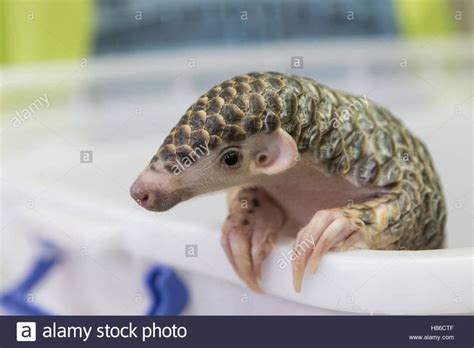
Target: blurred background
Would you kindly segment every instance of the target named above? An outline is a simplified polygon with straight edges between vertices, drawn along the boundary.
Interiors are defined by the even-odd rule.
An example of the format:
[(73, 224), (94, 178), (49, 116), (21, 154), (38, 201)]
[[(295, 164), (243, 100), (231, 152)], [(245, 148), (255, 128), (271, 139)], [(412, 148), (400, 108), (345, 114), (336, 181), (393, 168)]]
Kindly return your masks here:
[(117, 53), (172, 50), (180, 48), (200, 49), (211, 46), (236, 46), (257, 43), (311, 39), (315, 42), (331, 38), (349, 37), (354, 40), (365, 37), (451, 37), (472, 31), (472, 2), (460, 0), (384, 0), (286, 1), (282, 0), (240, 1), (219, 1), (215, 0), (199, 1), (96, 0), (66, 1), (44, 0), (2, 0), (1, 15), (2, 50), (1, 55), (3, 63), (19, 63), (83, 58), (89, 55), (100, 55)]
[[(129, 185), (159, 147), (163, 138), (190, 104), (210, 87), (230, 77), (252, 71), (274, 71), (307, 76), (332, 87), (367, 97), (389, 108), (428, 144), (443, 182), (448, 208), (448, 248), (472, 247), (472, 132), (473, 2), (469, 0), (336, 0), (294, 1), (272, 0), (247, 1), (43, 0), (0, 0), (1, 176), (0, 295), (0, 313), (111, 314), (231, 314), (327, 314), (333, 312), (287, 301), (267, 295), (256, 298), (237, 282), (227, 264), (214, 261), (222, 256), (218, 240), (221, 221), (227, 213), (222, 193), (184, 203), (166, 214), (155, 215), (137, 207), (128, 195)], [(153, 290), (159, 278), (159, 290), (182, 294), (168, 304)], [(299, 66), (291, 65), (295, 58), (303, 63)], [(224, 281), (215, 274), (228, 273)], [(189, 250), (198, 252), (196, 257), (189, 257)]]

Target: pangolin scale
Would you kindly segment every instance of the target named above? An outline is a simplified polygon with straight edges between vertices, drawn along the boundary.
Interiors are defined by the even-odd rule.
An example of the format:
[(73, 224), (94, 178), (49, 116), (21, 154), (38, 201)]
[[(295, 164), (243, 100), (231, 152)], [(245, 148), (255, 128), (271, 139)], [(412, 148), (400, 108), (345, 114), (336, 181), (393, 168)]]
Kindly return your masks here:
[(298, 145), (300, 153), (310, 152), (316, 163), (323, 164), (329, 175), (344, 175), (358, 185), (374, 185), (385, 189), (385, 193), (363, 204), (348, 204), (344, 209), (345, 214), (361, 219), (367, 227), (370, 241), (369, 246), (373, 249), (432, 249), (442, 247), (446, 217), (446, 208), (439, 179), (426, 146), (386, 109), (366, 99), (367, 105), (363, 105), (362, 98), (331, 89), (308, 78), (267, 72), (241, 75), (228, 80), (212, 88), (187, 110), (165, 140), (152, 162), (159, 158), (171, 160), (188, 155), (195, 147), (205, 143), (212, 149), (226, 141), (240, 141), (260, 133), (271, 133), (280, 127), (292, 136)]

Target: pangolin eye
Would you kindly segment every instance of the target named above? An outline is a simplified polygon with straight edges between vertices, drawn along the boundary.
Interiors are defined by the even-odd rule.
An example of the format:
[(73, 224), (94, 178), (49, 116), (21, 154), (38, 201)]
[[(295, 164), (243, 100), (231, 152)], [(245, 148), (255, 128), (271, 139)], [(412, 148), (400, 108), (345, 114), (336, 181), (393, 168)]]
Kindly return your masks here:
[(223, 155), (221, 159), (221, 163), (228, 167), (235, 168), (239, 166), (240, 159), (240, 155), (239, 151), (235, 150), (230, 150)]

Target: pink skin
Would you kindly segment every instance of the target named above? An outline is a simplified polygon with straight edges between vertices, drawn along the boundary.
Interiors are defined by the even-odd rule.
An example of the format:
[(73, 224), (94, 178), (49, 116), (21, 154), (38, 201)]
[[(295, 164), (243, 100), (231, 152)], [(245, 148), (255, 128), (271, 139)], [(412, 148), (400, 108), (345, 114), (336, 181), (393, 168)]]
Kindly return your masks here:
[[(144, 208), (155, 211), (166, 211), (180, 202), (202, 194), (229, 188), (229, 207), (230, 213), (223, 226), (222, 244), (228, 258), (238, 276), (254, 291), (261, 292), (259, 283), (262, 263), (270, 252), (278, 235), (283, 234), (296, 236), (294, 245), (295, 257), (293, 261), (293, 281), (295, 290), (300, 291), (305, 270), (308, 265), (311, 271), (315, 272), (323, 255), (330, 250), (343, 250), (368, 247), (367, 235), (362, 222), (344, 215), (341, 210), (350, 201), (357, 203), (367, 201), (377, 191), (373, 188), (359, 187), (352, 182), (350, 177), (325, 175), (322, 167), (313, 161), (310, 154), (299, 155), (294, 141), (283, 129), (270, 134), (250, 137), (243, 142), (232, 144), (226, 143), (213, 150), (177, 175), (165, 170), (165, 164), (160, 160), (147, 166), (131, 187), (131, 196)], [(237, 150), (240, 155), (239, 165), (235, 167), (226, 166), (221, 159), (228, 152)], [(300, 244), (304, 239), (313, 241), (309, 248), (301, 248)]]

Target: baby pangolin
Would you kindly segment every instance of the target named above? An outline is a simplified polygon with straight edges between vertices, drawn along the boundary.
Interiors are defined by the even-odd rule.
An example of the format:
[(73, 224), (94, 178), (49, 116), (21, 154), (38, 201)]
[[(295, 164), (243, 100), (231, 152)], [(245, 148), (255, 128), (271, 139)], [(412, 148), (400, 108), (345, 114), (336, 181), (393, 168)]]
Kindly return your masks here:
[(442, 247), (446, 210), (439, 179), (427, 149), (408, 129), (387, 110), (363, 97), (356, 97), (327, 87), (307, 78), (268, 72), (247, 74), (232, 78), (212, 88), (191, 105), (164, 141), (157, 153), (131, 187), (131, 196), (144, 208), (155, 211), (164, 211), (183, 201), (205, 193), (229, 188), (229, 214), (223, 226), (222, 244), (228, 258), (239, 277), (255, 291), (260, 291), (261, 266), (272, 247), (278, 234), (295, 235), (292, 256), (294, 290), (300, 291), (305, 267), (315, 272), (322, 257), (326, 252), (354, 249), (430, 249)]

